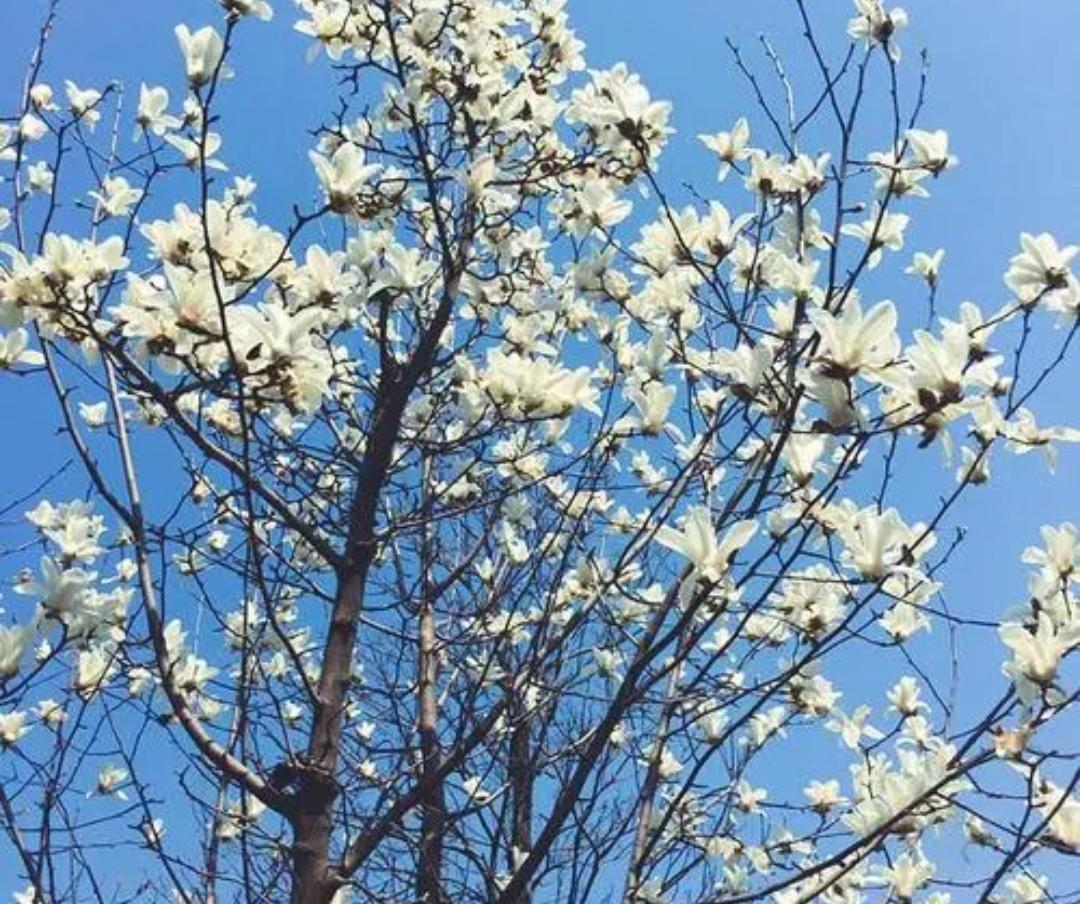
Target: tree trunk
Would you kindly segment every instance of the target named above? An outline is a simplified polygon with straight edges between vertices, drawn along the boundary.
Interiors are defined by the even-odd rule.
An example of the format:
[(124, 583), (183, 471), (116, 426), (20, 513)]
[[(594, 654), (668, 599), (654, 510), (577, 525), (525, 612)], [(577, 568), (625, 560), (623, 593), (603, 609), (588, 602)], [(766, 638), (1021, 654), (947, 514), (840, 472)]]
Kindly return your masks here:
[[(531, 848), (532, 842), (533, 779), (530, 737), (531, 722), (528, 715), (519, 714), (519, 720), (511, 733), (509, 757), (509, 776), (512, 798), (512, 845), (519, 851), (527, 853)], [(531, 895), (526, 887), (516, 899), (515, 904), (528, 904)], [(511, 857), (510, 869), (515, 869), (517, 865)]]
[[(436, 689), (438, 654), (436, 646), (435, 617), (429, 602), (426, 598), (421, 606), (419, 632), (419, 674), (418, 689), (419, 729), (422, 759), (422, 780), (429, 780), (440, 768), (440, 755), (437, 730), (438, 704)], [(442, 889), (442, 869), (443, 845), (446, 817), (442, 782), (436, 781), (421, 800), (422, 816), (420, 847), (417, 882), (417, 893), (419, 904), (442, 904), (445, 900)]]

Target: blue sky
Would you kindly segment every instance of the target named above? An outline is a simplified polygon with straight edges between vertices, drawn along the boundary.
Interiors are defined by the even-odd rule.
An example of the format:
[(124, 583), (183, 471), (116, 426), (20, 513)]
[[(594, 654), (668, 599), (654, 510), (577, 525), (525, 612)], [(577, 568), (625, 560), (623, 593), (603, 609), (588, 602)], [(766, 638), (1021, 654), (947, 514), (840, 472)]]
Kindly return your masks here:
[[(1080, 119), (1075, 114), (1080, 86), (1080, 57), (1074, 45), (1080, 30), (1080, 4), (1073, 0), (915, 0), (907, 4), (913, 26), (902, 36), (906, 65), (913, 69), (919, 48), (929, 47), (931, 66), (924, 126), (948, 128), (961, 166), (933, 185), (933, 199), (918, 203), (905, 252), (947, 248), (940, 305), (946, 311), (968, 297), (992, 309), (1007, 299), (1001, 277), (1020, 231), (1050, 231), (1063, 241), (1080, 241)], [(799, 34), (791, 0), (570, 0), (571, 15), (595, 68), (625, 60), (642, 75), (655, 96), (673, 101), (676, 133), (662, 162), (662, 181), (679, 204), (690, 200), (680, 183), (689, 179), (706, 196), (715, 190), (713, 162), (693, 137), (699, 132), (725, 130), (741, 114), (760, 126), (747, 85), (735, 71), (723, 39), (730, 35), (769, 82), (756, 35), (769, 33), (797, 86), (817, 83)], [(233, 62), (237, 75), (222, 97), (224, 153), (234, 174), (250, 173), (259, 183), (260, 215), (280, 225), (301, 184), (312, 191), (304, 133), (330, 105), (326, 67), (304, 64), (305, 39), (288, 33), (295, 15), (289, 2), (276, 0), (277, 20), (243, 28)], [(955, 610), (990, 619), (1022, 597), (1025, 573), (1017, 558), (1024, 546), (1037, 541), (1039, 524), (1076, 518), (1080, 493), (1080, 449), (1063, 448), (1056, 478), (1048, 475), (1040, 455), (994, 458), (996, 482), (968, 496), (956, 521), (969, 529), (968, 542), (949, 572), (949, 603)], [(211, 0), (65, 0), (43, 76), (59, 89), (65, 76), (98, 88), (114, 78), (125, 85), (132, 106), (141, 80), (166, 84), (178, 99), (180, 60), (171, 29), (179, 20), (195, 26), (220, 20), (219, 7)], [(0, 474), (0, 507), (66, 460), (66, 447), (54, 437), (58, 418), (26, 380), (1, 380), (0, 405), (10, 423)], [(7, 52), (0, 59), (0, 110), (14, 109), (26, 56), (45, 4), (36, 0), (2, 0), (0, 22)], [(1041, 421), (1080, 423), (1075, 391), (1080, 374), (1075, 355), (1036, 407)], [(848, 3), (818, 0), (809, 4), (835, 49), (844, 47)], [(968, 679), (997, 680), (1000, 652), (993, 638), (986, 644), (969, 644)], [(949, 486), (933, 452), (904, 463), (907, 485)], [(922, 314), (923, 296), (915, 280), (892, 276), (873, 289)], [(736, 208), (743, 200), (735, 186), (726, 186), (719, 196)]]

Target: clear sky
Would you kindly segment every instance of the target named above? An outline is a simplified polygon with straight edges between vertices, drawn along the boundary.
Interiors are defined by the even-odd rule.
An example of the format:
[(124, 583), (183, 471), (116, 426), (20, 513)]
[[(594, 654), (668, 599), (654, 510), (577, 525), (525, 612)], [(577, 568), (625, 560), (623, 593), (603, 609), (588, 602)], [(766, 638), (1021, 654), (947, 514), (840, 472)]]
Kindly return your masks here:
[[(929, 47), (931, 68), (924, 128), (947, 127), (960, 167), (932, 185), (932, 199), (918, 203), (904, 253), (946, 247), (941, 303), (946, 312), (967, 297), (993, 309), (1007, 298), (1001, 278), (1020, 231), (1052, 231), (1062, 242), (1080, 242), (1080, 52), (1080, 4), (1075, 0), (912, 0), (906, 4), (913, 24), (901, 39), (909, 67), (922, 47)], [(756, 129), (761, 123), (747, 86), (735, 70), (723, 38), (731, 36), (765, 77), (769, 75), (756, 38), (761, 31), (773, 37), (797, 87), (818, 83), (799, 38), (792, 0), (570, 0), (571, 14), (594, 68), (624, 60), (642, 74), (653, 95), (673, 101), (676, 133), (662, 162), (661, 178), (679, 204), (690, 200), (681, 182), (689, 179), (706, 197), (715, 190), (713, 161), (693, 138), (698, 132), (726, 130), (739, 115), (748, 114)], [(259, 214), (280, 226), (299, 185), (312, 192), (305, 133), (329, 106), (327, 71), (322, 63), (304, 64), (305, 38), (289, 33), (296, 14), (287, 0), (275, 0), (276, 21), (243, 28), (233, 63), (238, 77), (226, 88), (221, 109), (224, 155), (234, 175), (251, 174), (259, 182)], [(994, 459), (996, 482), (967, 496), (956, 521), (969, 529), (969, 541), (950, 570), (949, 604), (956, 610), (991, 619), (1022, 596), (1025, 573), (1017, 558), (1024, 546), (1037, 541), (1039, 524), (1073, 519), (1080, 513), (1080, 448), (1063, 448), (1057, 475), (1050, 478), (1040, 455)], [(194, 26), (221, 20), (213, 0), (61, 0), (59, 20), (43, 76), (60, 90), (65, 76), (97, 88), (114, 79), (125, 84), (128, 104), (134, 105), (140, 80), (168, 85), (175, 99), (180, 95), (180, 58), (171, 29), (180, 20)], [(0, 408), (8, 418), (0, 481), (0, 508), (67, 458), (67, 446), (55, 437), (56, 415), (25, 380), (0, 380)], [(4, 52), (0, 57), (0, 112), (13, 113), (27, 56), (45, 5), (41, 0), (0, 0)], [(1077, 355), (1036, 406), (1041, 422), (1080, 424)], [(840, 49), (850, 5), (842, 0), (815, 0), (808, 5)], [(1001, 658), (995, 637), (973, 647), (965, 680), (995, 679)], [(924, 305), (918, 283), (908, 277), (880, 285), (901, 307)], [(912, 486), (940, 462), (932, 451), (905, 476)], [(726, 185), (720, 197), (734, 207), (744, 202), (735, 187)]]

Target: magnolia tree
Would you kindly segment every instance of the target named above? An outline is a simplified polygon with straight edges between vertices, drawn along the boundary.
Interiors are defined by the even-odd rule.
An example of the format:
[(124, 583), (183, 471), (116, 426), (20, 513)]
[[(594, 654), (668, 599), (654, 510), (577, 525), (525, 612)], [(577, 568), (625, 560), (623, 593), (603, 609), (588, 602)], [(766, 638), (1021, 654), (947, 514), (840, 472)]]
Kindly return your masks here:
[[(1025, 552), (1029, 597), (953, 615), (941, 584), (946, 561), (974, 563), (952, 520), (960, 499), (991, 478), (991, 458), (1080, 440), (1077, 430), (1041, 425), (1031, 407), (1077, 334), (1080, 284), (1069, 268), (1077, 248), (1025, 233), (1004, 274), (1006, 303), (985, 308), (938, 295), (941, 252), (900, 256), (909, 219), (954, 164), (946, 132), (919, 123), (924, 78), (899, 50), (906, 14), (871, 0), (817, 23), (803, 0), (788, 4), (813, 76), (796, 87), (771, 43), (753, 68), (734, 45), (732, 86), (745, 85), (750, 119), (699, 138), (721, 181), (689, 191), (658, 169), (672, 114), (625, 65), (590, 71), (561, 0), (299, 0), (295, 31), (341, 82), (309, 151), (311, 171), (284, 223), (259, 219), (255, 181), (228, 173), (231, 133), (219, 99), (244, 87), (229, 65), (238, 43), (263, 41), (272, 10), (265, 0), (221, 0), (174, 29), (178, 52), (138, 86), (50, 83), (50, 6), (15, 108), (0, 126), (4, 194), (0, 366), (24, 398), (51, 402), (72, 466), (5, 504), (9, 579), (0, 632), (0, 873), (16, 901), (371, 902), (1041, 902), (1075, 887), (1080, 818), (1066, 709), (1074, 698), (1065, 662), (1080, 642), (1076, 529), (1050, 524)], [(953, 662), (969, 692), (962, 708), (946, 675), (961, 632), (1001, 665), (978, 676)], [(878, 297), (881, 274), (903, 267), (901, 304)]]

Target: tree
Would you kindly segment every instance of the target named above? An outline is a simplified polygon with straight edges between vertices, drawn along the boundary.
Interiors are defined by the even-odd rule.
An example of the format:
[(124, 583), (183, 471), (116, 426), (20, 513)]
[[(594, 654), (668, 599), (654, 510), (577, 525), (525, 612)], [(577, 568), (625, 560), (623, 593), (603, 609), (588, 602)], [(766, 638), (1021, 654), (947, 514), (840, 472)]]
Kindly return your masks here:
[[(561, 0), (300, 0), (297, 28), (341, 78), (289, 223), (260, 222), (251, 179), (227, 177), (227, 123), (218, 112), (237, 41), (258, 41), (264, 0), (224, 0), (213, 25), (176, 27), (179, 58), (161, 63), (168, 85), (49, 88), (43, 72), (57, 2), (49, 7), (16, 113), (0, 131), (9, 202), (0, 292), (5, 377), (49, 389), (74, 465), (5, 506), (26, 520), (8, 555), (22, 570), (0, 631), (0, 814), (19, 902), (161, 899), (183, 901), (651, 902), (1049, 901), (1046, 874), (1065, 874), (1080, 845), (1080, 808), (1065, 713), (1075, 696), (1064, 670), (1080, 639), (1075, 593), (1079, 544), (1071, 524), (1044, 527), (1042, 545), (1025, 550), (1031, 598), (998, 625), (950, 613), (941, 582), (947, 561), (974, 555), (951, 530), (958, 501), (990, 477), (991, 456), (1080, 440), (1080, 431), (1039, 425), (1029, 406), (1063, 363), (1077, 331), (1080, 286), (1069, 268), (1077, 247), (1026, 233), (1004, 276), (1011, 299), (996, 311), (937, 297), (942, 253), (914, 255), (908, 287), (923, 283), (929, 309), (880, 299), (873, 270), (897, 264), (910, 216), (954, 164), (946, 132), (921, 128), (924, 78), (899, 52), (905, 12), (856, 0), (846, 53), (832, 60), (804, 0), (791, 0), (820, 79), (797, 92), (769, 42), (760, 74), (731, 46), (768, 139), (745, 121), (701, 139), (725, 182), (677, 207), (658, 168), (671, 114), (625, 65), (589, 72)], [(962, 711), (944, 682), (950, 637), (962, 631), (999, 645), (1004, 675), (981, 676), (983, 710)], [(893, 670), (886, 699), (872, 698), (850, 662)], [(939, 481), (903, 482), (900, 470), (944, 454)]]

